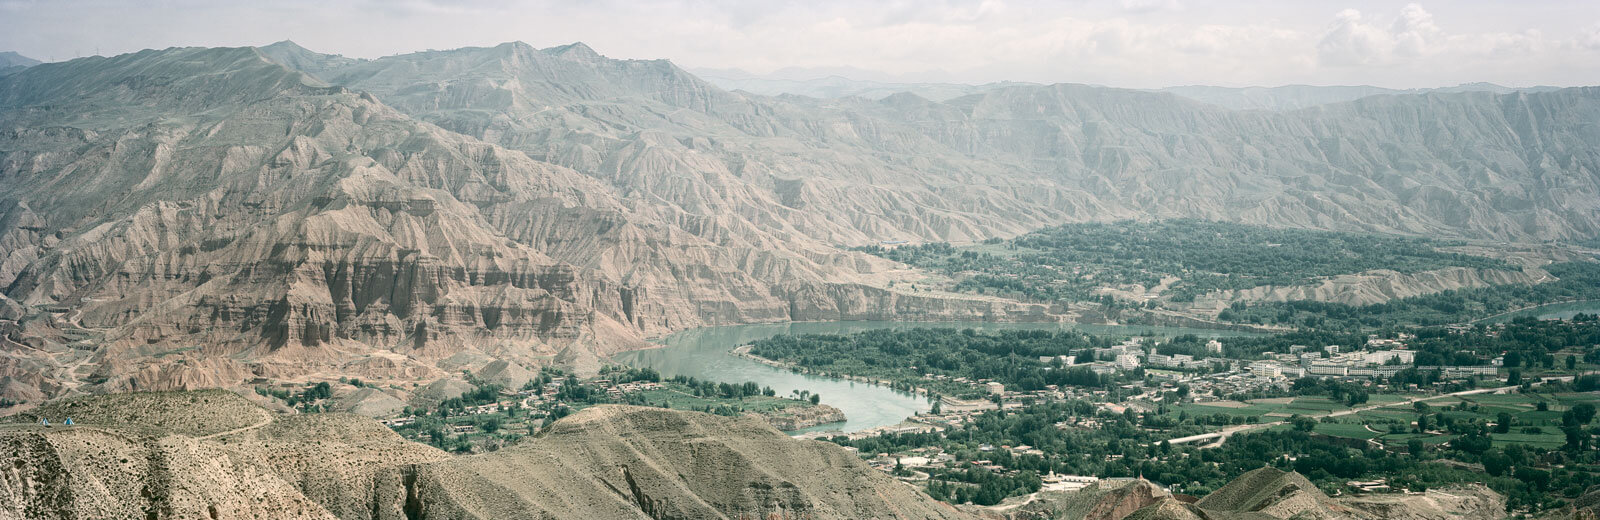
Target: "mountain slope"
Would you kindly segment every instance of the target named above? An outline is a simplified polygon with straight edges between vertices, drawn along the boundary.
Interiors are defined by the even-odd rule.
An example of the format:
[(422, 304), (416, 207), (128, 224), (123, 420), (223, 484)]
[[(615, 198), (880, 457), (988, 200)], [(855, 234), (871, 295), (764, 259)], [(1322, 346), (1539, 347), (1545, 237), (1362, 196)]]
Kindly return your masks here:
[[(888, 264), (788, 232), (748, 233), (728, 229), (729, 217), (661, 210), (595, 178), (414, 119), (367, 94), (327, 84), (253, 49), (180, 48), (42, 65), (0, 80), (0, 181), (0, 286), (15, 309), (23, 343), (8, 343), (0, 359), (0, 375), (14, 379), (18, 394), (235, 386), (256, 378), (295, 380), (352, 376), (370, 380), (426, 381), (444, 376), (439, 360), (465, 353), (537, 366), (568, 349), (592, 357), (642, 345), (641, 337), (707, 324), (804, 319), (881, 318), (910, 314), (945, 318), (1003, 316), (1026, 306), (978, 300), (939, 300), (877, 288), (863, 273)], [(363, 63), (301, 53), (297, 64)], [(567, 48), (560, 55), (585, 60), (582, 49)]]
[(1076, 85), (1019, 85), (998, 87), (939, 103), (905, 94), (879, 100), (776, 98), (722, 92), (664, 61), (609, 60), (579, 45), (542, 50), (515, 43), (495, 47), (421, 53), (381, 58), (317, 74), (331, 83), (368, 91), (417, 117), (573, 168), (617, 186), (621, 193), (695, 214), (739, 214), (760, 229), (776, 223), (830, 243), (860, 244), (893, 238), (971, 240), (1036, 228), (1042, 223), (1137, 216), (1194, 217), (1273, 225), (1488, 238), (1533, 239), (1593, 237), (1600, 229), (1596, 195), (1595, 134), (1582, 123), (1600, 110), (1600, 93), (1593, 89), (1494, 93), (1466, 87), (1405, 96), (1381, 96), (1287, 112), (1232, 111), (1167, 94)]
[(21, 71), (29, 67), (40, 64), (40, 61), (24, 56), (12, 51), (0, 52), (0, 76), (10, 75)]
[(1325, 519), (1330, 520), (1439, 520), (1456, 519), (1491, 520), (1505, 517), (1505, 498), (1480, 484), (1416, 493), (1392, 494), (1362, 494), (1330, 498), (1301, 474), (1264, 467), (1238, 476), (1222, 487), (1196, 501), (1192, 498), (1180, 499), (1142, 480), (1123, 484), (1101, 483), (1078, 491), (1062, 494), (1048, 494), (1018, 508), (1010, 517), (1016, 520), (1289, 520)]
[[(145, 393), (75, 400), (72, 408), (81, 414), (78, 426), (46, 428), (24, 424), (0, 425), (0, 444), (10, 447), (0, 458), (11, 470), (0, 475), (0, 517), (69, 518), (77, 517), (398, 519), (623, 518), (971, 518), (877, 472), (843, 449), (824, 442), (793, 440), (759, 421), (637, 407), (599, 406), (557, 421), (547, 431), (501, 451), (466, 457), (452, 457), (432, 448), (408, 442), (372, 420), (345, 414), (282, 415), (266, 412), (227, 392)], [(249, 427), (204, 436), (169, 432), (161, 425), (195, 416), (216, 416), (220, 410), (265, 418)], [(107, 407), (145, 411), (136, 422), (101, 423)]]
[(1369, 86), (1328, 86), (1288, 85), (1276, 87), (1246, 87), (1238, 88), (1192, 85), (1162, 88), (1156, 90), (1231, 109), (1293, 110), (1328, 104), (1347, 102), (1371, 96), (1392, 95), (1404, 96), (1437, 93), (1483, 92), (1498, 94), (1549, 92), (1560, 89), (1556, 87), (1511, 88), (1489, 83), (1470, 83), (1452, 87), (1417, 89), (1393, 89)]

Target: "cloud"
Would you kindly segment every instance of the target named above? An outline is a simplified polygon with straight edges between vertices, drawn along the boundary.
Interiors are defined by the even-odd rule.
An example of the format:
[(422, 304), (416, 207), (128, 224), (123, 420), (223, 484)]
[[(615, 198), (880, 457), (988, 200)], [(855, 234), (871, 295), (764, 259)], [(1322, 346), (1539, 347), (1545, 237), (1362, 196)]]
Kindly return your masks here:
[(1600, 50), (1600, 23), (1596, 23), (1586, 28), (1574, 42), (1577, 47), (1590, 50)]
[(1175, 11), (1184, 9), (1182, 3), (1178, 0), (1119, 0), (1118, 3), (1124, 11), (1135, 13), (1147, 13), (1161, 11)]
[(1552, 43), (1546, 40), (1542, 31), (1530, 29), (1519, 32), (1448, 33), (1435, 23), (1434, 16), (1420, 5), (1415, 3), (1404, 6), (1390, 23), (1382, 24), (1353, 9), (1338, 12), (1317, 45), (1319, 64), (1333, 67), (1414, 65), (1420, 63), (1461, 63), (1473, 61), (1513, 59), (1526, 57), (1541, 53)]

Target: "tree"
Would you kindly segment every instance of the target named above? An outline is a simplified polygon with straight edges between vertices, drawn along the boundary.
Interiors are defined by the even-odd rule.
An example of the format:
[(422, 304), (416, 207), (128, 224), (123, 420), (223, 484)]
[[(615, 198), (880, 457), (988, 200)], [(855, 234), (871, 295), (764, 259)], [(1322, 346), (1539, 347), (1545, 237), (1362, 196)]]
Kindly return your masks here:
[(1568, 411), (1572, 413), (1579, 424), (1588, 424), (1596, 417), (1596, 405), (1589, 403), (1581, 403), (1571, 407)]
[(1474, 431), (1453, 439), (1450, 444), (1452, 448), (1469, 453), (1477, 454), (1481, 454), (1489, 450), (1492, 445), (1492, 438), (1479, 432)]
[(1305, 432), (1310, 432), (1316, 427), (1317, 422), (1314, 418), (1300, 416), (1291, 417), (1291, 422), (1295, 430)]
[(1483, 455), (1482, 462), (1487, 473), (1493, 476), (1502, 476), (1512, 465), (1512, 461), (1506, 454), (1498, 450), (1491, 450)]
[(1575, 370), (1576, 368), (1577, 359), (1575, 355), (1568, 355), (1566, 358), (1565, 363), (1567, 370)]
[(1513, 418), (1508, 412), (1499, 412), (1496, 418), (1495, 433), (1509, 433)]
[(809, 399), (812, 405), (816, 405), (820, 404), (820, 394), (811, 394)]
[(1509, 386), (1521, 385), (1522, 381), (1522, 377), (1520, 369), (1510, 369), (1508, 372), (1506, 383)]

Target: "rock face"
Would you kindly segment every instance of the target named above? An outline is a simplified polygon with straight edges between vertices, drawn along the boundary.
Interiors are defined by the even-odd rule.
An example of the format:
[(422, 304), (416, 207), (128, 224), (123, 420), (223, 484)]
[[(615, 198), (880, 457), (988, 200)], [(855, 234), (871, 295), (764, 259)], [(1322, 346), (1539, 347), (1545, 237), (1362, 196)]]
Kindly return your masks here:
[(1202, 498), (1194, 505), (1201, 509), (1241, 513), (1257, 513), (1276, 518), (1348, 518), (1349, 511), (1331, 499), (1303, 476), (1294, 472), (1285, 472), (1271, 468), (1261, 468), (1244, 474)]
[(1246, 290), (1219, 291), (1197, 297), (1193, 307), (1198, 309), (1207, 308), (1218, 311), (1235, 301), (1277, 301), (1310, 300), (1340, 303), (1359, 306), (1451, 290), (1510, 284), (1533, 284), (1551, 281), (1553, 277), (1538, 268), (1529, 266), (1520, 271), (1478, 269), (1462, 267), (1453, 267), (1407, 274), (1388, 270), (1382, 270), (1330, 277), (1314, 285), (1282, 287), (1274, 286), (1261, 286)]
[(1170, 500), (1170, 493), (1142, 479), (1127, 481), (1102, 481), (1080, 490), (1068, 493), (1051, 493), (1021, 507), (1011, 516), (1015, 520), (1043, 520), (1066, 519), (1097, 520), (1119, 520), (1163, 500)]
[[(187, 48), (49, 64), (0, 80), (0, 110), (7, 125), (0, 137), (0, 275), (9, 307), (53, 310), (25, 315), (0, 362), (0, 375), (17, 378), (10, 394), (228, 387), (255, 378), (296, 380), (320, 372), (374, 380), (429, 381), (446, 375), (451, 359), (466, 355), (536, 366), (572, 346), (599, 356), (642, 345), (641, 337), (704, 324), (916, 314), (977, 318), (1042, 315), (1037, 306), (917, 297), (855, 283), (882, 261), (839, 251), (788, 230), (751, 237), (716, 224), (716, 218), (662, 213), (592, 176), (417, 120), (366, 94), (323, 83), (251, 49)], [(304, 55), (293, 64), (309, 67), (350, 62)]]
[(1584, 125), (1600, 117), (1600, 88), (1501, 94), (1475, 92), (1377, 97), (1289, 112), (1232, 111), (1163, 94), (1073, 85), (1007, 85), (936, 103), (907, 93), (877, 100), (773, 98), (723, 91), (664, 61), (611, 60), (580, 44), (538, 50), (520, 43), (358, 60), (319, 54), (285, 42), (262, 48), (178, 48), (36, 65), (0, 78), (0, 374), (11, 395), (233, 386), (255, 378), (297, 380), (343, 375), (370, 381), (432, 381), (455, 371), (461, 356), (536, 366), (561, 358), (583, 366), (656, 335), (695, 326), (791, 320), (858, 319), (1055, 320), (1046, 307), (990, 298), (919, 295), (890, 262), (839, 248), (896, 239), (968, 241), (1015, 234), (1064, 222), (1114, 218), (1193, 217), (1272, 225), (1503, 239), (1555, 239), (1600, 237), (1600, 139)]
[[(22, 423), (0, 425), (0, 464), (0, 518), (250, 518), (391, 520), (557, 518), (906, 518), (971, 518), (875, 471), (841, 448), (825, 443), (790, 439), (758, 420), (623, 406), (596, 406), (556, 422), (543, 434), (497, 452), (455, 459), (433, 448), (407, 442), (374, 421), (349, 414), (282, 415), (267, 412), (228, 392), (148, 393), (78, 399), (41, 413), (72, 411), (84, 418), (77, 426), (45, 428)], [(241, 428), (229, 423), (210, 427), (193, 417), (223, 417), (232, 414), (261, 420)], [(194, 434), (173, 433), (160, 426), (169, 422)], [(137, 410), (131, 418), (116, 418), (115, 410)]]

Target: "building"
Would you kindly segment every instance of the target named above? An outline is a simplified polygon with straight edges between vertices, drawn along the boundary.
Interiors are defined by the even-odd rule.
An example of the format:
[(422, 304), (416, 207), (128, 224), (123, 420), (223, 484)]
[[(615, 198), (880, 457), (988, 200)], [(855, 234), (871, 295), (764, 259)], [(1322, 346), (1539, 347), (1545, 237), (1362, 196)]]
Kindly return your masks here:
[(1251, 373), (1259, 377), (1280, 377), (1283, 373), (1279, 364), (1262, 361), (1257, 361), (1251, 363), (1248, 367)]
[(1329, 376), (1344, 377), (1349, 375), (1349, 367), (1346, 365), (1324, 361), (1318, 361), (1306, 368), (1306, 372), (1311, 375), (1318, 376)]
[(1211, 339), (1206, 344), (1206, 348), (1207, 352), (1218, 354), (1222, 353), (1222, 343), (1215, 339)]
[(1491, 377), (1496, 376), (1498, 372), (1498, 368), (1493, 366), (1428, 366), (1424, 367), (1418, 367), (1419, 370), (1426, 371), (1437, 370), (1441, 372), (1442, 377), (1449, 379), (1458, 379), (1479, 376), (1487, 376)]
[(1381, 365), (1387, 364), (1392, 360), (1397, 360), (1402, 364), (1411, 364), (1415, 361), (1416, 352), (1407, 350), (1382, 350), (1382, 351), (1365, 352), (1363, 360), (1368, 364)]
[(1041, 491), (1059, 491), (1063, 492), (1076, 491), (1095, 483), (1101, 480), (1097, 477), (1091, 476), (1059, 475), (1052, 472), (1041, 477)]
[(992, 395), (1000, 395), (1004, 393), (1004, 387), (1002, 383), (996, 382), (988, 382), (984, 384), (988, 393)]
[(1121, 354), (1116, 356), (1115, 363), (1118, 368), (1124, 371), (1131, 371), (1137, 369), (1141, 364), (1139, 359), (1136, 355), (1130, 354)]

